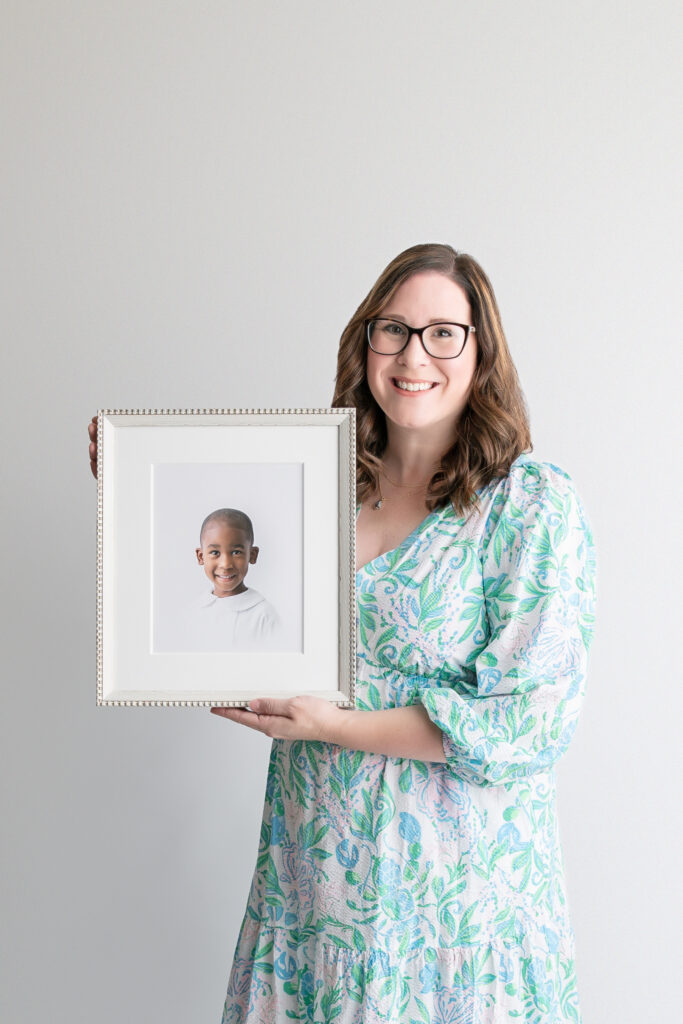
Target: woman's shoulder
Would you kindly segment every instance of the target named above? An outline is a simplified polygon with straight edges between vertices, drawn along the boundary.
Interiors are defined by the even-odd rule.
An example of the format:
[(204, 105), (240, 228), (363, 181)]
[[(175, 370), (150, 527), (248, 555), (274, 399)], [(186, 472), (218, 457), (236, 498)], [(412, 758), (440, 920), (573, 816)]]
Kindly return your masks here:
[(507, 474), (492, 481), (490, 488), (499, 502), (521, 501), (525, 504), (532, 503), (551, 491), (564, 495), (576, 491), (572, 475), (565, 469), (552, 462), (538, 459), (527, 453), (522, 453), (513, 461)]
[(493, 483), (484, 535), (484, 545), (502, 521), (501, 528), (509, 531), (516, 528), (522, 530), (531, 526), (542, 531), (547, 524), (557, 525), (562, 521), (574, 520), (590, 533), (587, 517), (572, 474), (553, 462), (536, 458), (527, 453), (522, 453), (511, 465), (508, 474)]

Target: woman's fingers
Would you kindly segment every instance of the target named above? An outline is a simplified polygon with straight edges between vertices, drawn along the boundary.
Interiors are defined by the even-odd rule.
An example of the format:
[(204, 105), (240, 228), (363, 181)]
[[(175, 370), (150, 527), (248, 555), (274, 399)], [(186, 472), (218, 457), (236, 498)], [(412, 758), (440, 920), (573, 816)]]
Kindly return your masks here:
[(288, 699), (265, 698), (256, 698), (248, 702), (252, 711), (262, 715), (274, 715), (290, 717), (291, 711), (290, 704)]
[(211, 707), (212, 713), (249, 727), (271, 738), (294, 740), (328, 741), (329, 736), (336, 735), (337, 727), (337, 720), (344, 712), (320, 698), (309, 695), (300, 695), (290, 698), (251, 698), (248, 703), (250, 709)]
[(258, 731), (264, 732), (264, 721), (256, 714), (244, 708), (234, 708), (212, 707), (211, 712), (219, 716), (249, 727)]
[(88, 425), (88, 431), (90, 442), (88, 447), (90, 464), (91, 471), (94, 477), (97, 478), (97, 416), (96, 414)]
[(210, 712), (269, 735), (268, 730), (287, 728), (284, 724), (284, 720), (290, 718), (290, 704), (288, 699), (262, 698), (256, 698), (249, 701), (249, 708), (229, 708), (213, 707)]

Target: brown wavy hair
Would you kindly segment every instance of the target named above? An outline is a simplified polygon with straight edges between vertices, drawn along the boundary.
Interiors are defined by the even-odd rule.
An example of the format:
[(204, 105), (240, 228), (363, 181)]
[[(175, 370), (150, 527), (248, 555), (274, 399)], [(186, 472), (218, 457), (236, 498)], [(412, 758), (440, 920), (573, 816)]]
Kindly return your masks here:
[(356, 407), (357, 431), (357, 497), (361, 502), (378, 490), (382, 456), (387, 443), (386, 419), (369, 390), (366, 375), (367, 345), (363, 321), (380, 315), (399, 286), (415, 273), (437, 270), (465, 290), (470, 304), (478, 352), (476, 365), (466, 405), (458, 421), (458, 436), (452, 447), (442, 455), (439, 469), (431, 479), (426, 498), (429, 511), (451, 504), (459, 517), (478, 498), (475, 492), (494, 479), (506, 476), (512, 463), (521, 453), (533, 451), (526, 403), (505, 337), (493, 288), (482, 267), (469, 255), (444, 244), (429, 243), (411, 246), (390, 262), (352, 317), (342, 334), (339, 345), (333, 407)]

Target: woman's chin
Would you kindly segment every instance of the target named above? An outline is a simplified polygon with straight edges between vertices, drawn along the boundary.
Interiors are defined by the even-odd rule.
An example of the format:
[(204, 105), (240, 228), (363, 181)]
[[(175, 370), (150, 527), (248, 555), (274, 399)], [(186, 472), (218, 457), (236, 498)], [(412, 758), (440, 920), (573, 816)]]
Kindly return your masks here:
[(389, 413), (385, 413), (386, 417), (398, 429), (414, 431), (428, 431), (431, 429), (438, 429), (443, 422), (441, 418), (435, 416), (432, 411), (412, 409), (398, 410), (392, 409)]

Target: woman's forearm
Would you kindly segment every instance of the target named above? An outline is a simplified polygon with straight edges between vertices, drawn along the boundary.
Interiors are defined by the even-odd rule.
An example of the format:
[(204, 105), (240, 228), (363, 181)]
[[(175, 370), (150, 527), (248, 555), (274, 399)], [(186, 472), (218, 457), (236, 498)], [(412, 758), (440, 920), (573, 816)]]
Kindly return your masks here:
[(248, 703), (249, 709), (214, 707), (212, 713), (259, 731), (274, 739), (321, 741), (360, 751), (399, 758), (409, 758), (427, 762), (446, 763), (443, 745), (443, 733), (429, 718), (422, 704), (375, 711), (347, 710), (341, 709), (321, 698), (311, 695), (299, 695), (291, 698), (253, 698)]
[(347, 748), (394, 757), (412, 758), (428, 762), (446, 763), (441, 730), (431, 721), (422, 705), (412, 705), (404, 707), (375, 711), (350, 710), (344, 712), (335, 718), (330, 734), (326, 739), (330, 742)]

